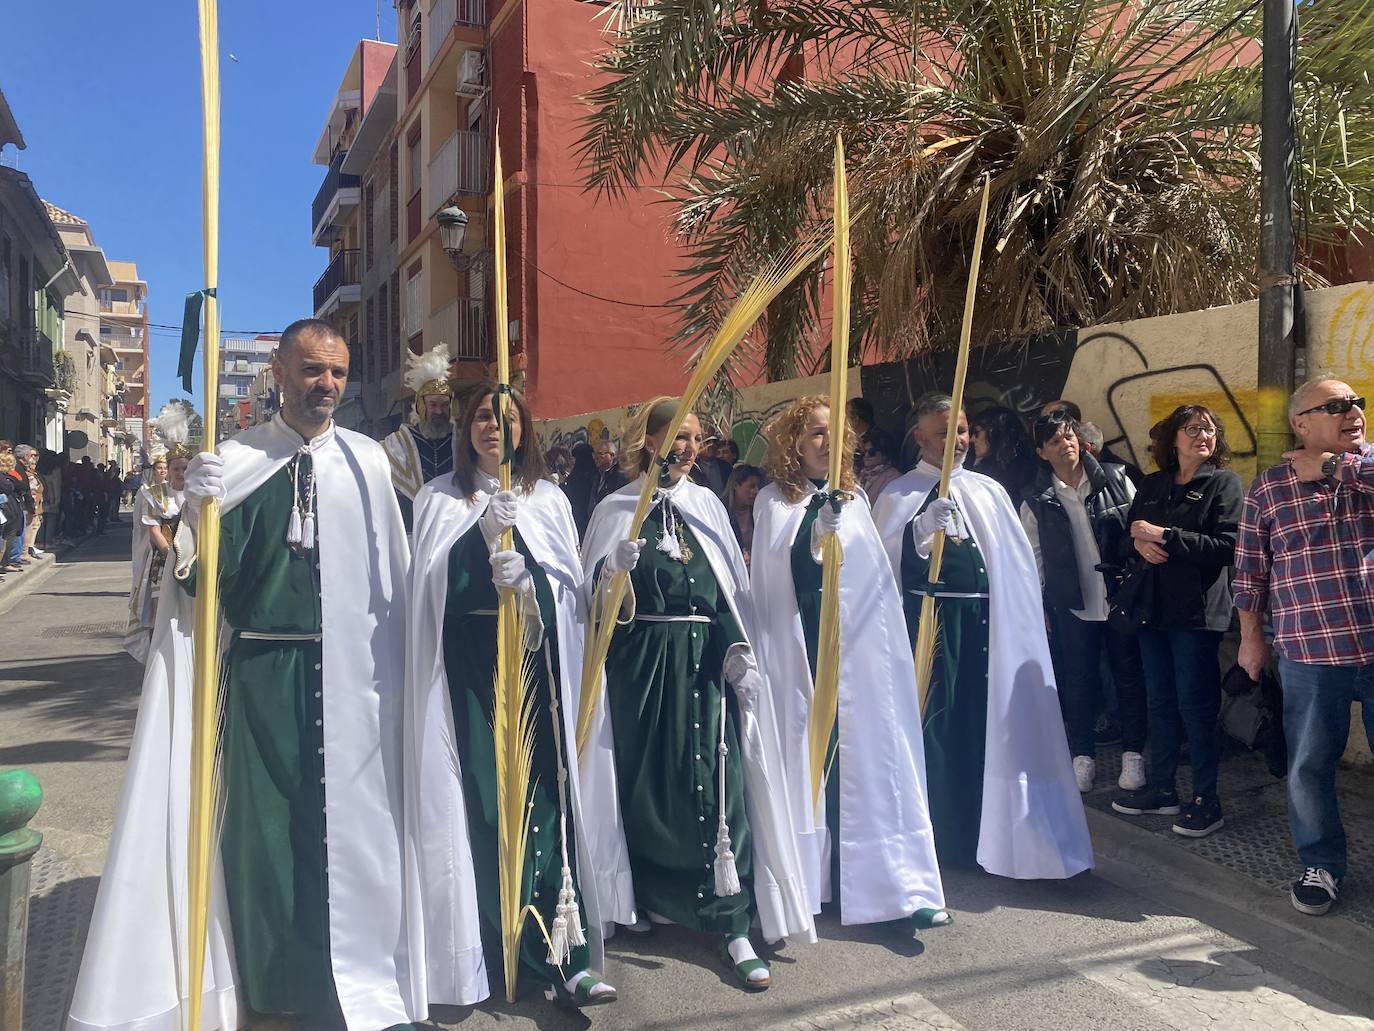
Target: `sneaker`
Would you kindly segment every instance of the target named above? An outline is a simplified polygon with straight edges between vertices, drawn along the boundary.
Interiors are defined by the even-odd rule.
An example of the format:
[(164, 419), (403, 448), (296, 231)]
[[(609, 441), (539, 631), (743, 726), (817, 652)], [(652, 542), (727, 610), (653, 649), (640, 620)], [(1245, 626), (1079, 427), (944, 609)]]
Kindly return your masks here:
[(1144, 787), (1146, 783), (1144, 758), (1140, 753), (1128, 751), (1123, 753), (1121, 772), (1118, 781), (1118, 787), (1125, 791), (1137, 791)]
[(1176, 833), (1190, 838), (1201, 838), (1209, 835), (1223, 826), (1224, 820), (1218, 799), (1205, 800), (1196, 796), (1186, 807), (1171, 829)]
[(36, 558), (41, 558), (46, 556), (48, 552), (33, 546), (30, 550), (30, 555)]
[(1072, 762), (1076, 783), (1080, 793), (1087, 793), (1092, 790), (1095, 777), (1096, 764), (1094, 758), (1090, 756), (1074, 756)]
[(1293, 907), (1304, 914), (1317, 916), (1326, 914), (1338, 898), (1340, 880), (1323, 868), (1307, 867), (1302, 877), (1293, 884), (1290, 896)]
[(1114, 811), (1130, 816), (1151, 815), (1177, 815), (1182, 811), (1176, 792), (1150, 787), (1145, 787), (1138, 790), (1124, 791), (1113, 798), (1112, 807)]

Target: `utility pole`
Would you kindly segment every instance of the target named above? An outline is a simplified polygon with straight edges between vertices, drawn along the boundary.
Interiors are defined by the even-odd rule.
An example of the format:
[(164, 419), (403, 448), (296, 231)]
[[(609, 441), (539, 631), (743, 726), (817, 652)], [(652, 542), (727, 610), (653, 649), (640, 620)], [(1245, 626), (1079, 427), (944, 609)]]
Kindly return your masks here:
[(1295, 124), (1293, 94), (1297, 41), (1297, 17), (1295, 0), (1263, 0), (1263, 26), (1259, 264), (1258, 387), (1258, 468), (1262, 470), (1279, 462), (1291, 439), (1286, 407), (1294, 385), (1296, 347), (1303, 342), (1295, 340), (1295, 305), (1299, 286), (1295, 273), (1292, 187), (1295, 147)]

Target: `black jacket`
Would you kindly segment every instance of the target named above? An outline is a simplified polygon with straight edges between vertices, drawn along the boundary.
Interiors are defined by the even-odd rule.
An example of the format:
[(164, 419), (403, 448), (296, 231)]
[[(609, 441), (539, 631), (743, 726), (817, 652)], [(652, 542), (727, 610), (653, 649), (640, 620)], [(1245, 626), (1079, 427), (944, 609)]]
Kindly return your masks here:
[(1225, 575), (1232, 562), (1244, 494), (1241, 480), (1235, 473), (1209, 464), (1202, 466), (1188, 484), (1175, 486), (1173, 470), (1155, 472), (1146, 477), (1130, 508), (1128, 521), (1144, 520), (1167, 529), (1164, 547), (1170, 559), (1164, 564), (1149, 566), (1139, 557), (1129, 536), (1125, 541), (1123, 554), (1133, 563), (1145, 565), (1153, 584), (1144, 595), (1151, 599), (1149, 612), (1133, 613), (1136, 623), (1157, 629), (1195, 629), (1226, 630), (1230, 624), (1231, 602), (1229, 576)]
[[(1053, 473), (1047, 464), (1039, 472), (1033, 485), (1026, 491), (1025, 500), (1035, 518), (1040, 541), (1046, 603), (1052, 607), (1070, 610), (1083, 609), (1084, 601), (1069, 517), (1054, 488)], [(1118, 465), (1100, 465), (1091, 454), (1083, 454), (1081, 459), (1090, 487), (1085, 506), (1102, 562), (1113, 565), (1121, 554), (1122, 540), (1128, 536), (1127, 514), (1130, 504), (1130, 487), (1124, 469)]]

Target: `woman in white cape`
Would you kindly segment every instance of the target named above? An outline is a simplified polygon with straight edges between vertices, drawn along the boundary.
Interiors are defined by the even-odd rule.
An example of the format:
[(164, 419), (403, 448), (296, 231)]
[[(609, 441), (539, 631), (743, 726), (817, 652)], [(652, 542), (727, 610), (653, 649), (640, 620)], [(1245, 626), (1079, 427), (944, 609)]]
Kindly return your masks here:
[[(431, 481), (416, 498), (408, 669), (419, 704), (416, 711), (420, 769), (446, 776), (448, 790), (421, 797), (422, 855), (431, 1002), (442, 1002), (435, 989), (463, 968), (469, 978), (501, 977), (495, 744), (491, 729), (498, 587), (511, 588), (520, 597), (531, 678), (534, 752), (523, 905), (534, 905), (550, 932), (551, 950), (530, 918), (521, 941), (520, 977), (553, 987), (558, 1002), (581, 1007), (615, 1001), (615, 989), (592, 970), (604, 965), (603, 926), (634, 918), (628, 862), (617, 816), (608, 727), (588, 751), (581, 769), (572, 757), (583, 644), (577, 609), (583, 582), (570, 506), (562, 492), (546, 480), (529, 410), (518, 393), (511, 396), (514, 490), (500, 492), (497, 477), (505, 444), (493, 407), (496, 383), (473, 388), (457, 417), (454, 474)], [(462, 960), (485, 941), (485, 974)], [(514, 550), (499, 550), (499, 536), (508, 526), (514, 530)], [(460, 985), (447, 993), (461, 998)]]
[(157, 602), (165, 560), (171, 546), (183, 502), (186, 470), (190, 455), (184, 444), (175, 444), (170, 450), (154, 455), (150, 481), (140, 486), (135, 499), (132, 517), (132, 556), (133, 578), (129, 607), (129, 621), (125, 639), (125, 650), (141, 662), (146, 662), (155, 619)]
[[(756, 642), (777, 712), (793, 819), (813, 910), (819, 914), (823, 902), (839, 901), (842, 924), (860, 924), (909, 919), (917, 929), (949, 923), (926, 799), (920, 713), (900, 597), (865, 497), (857, 496), (855, 478), (847, 463), (840, 484), (829, 485), (830, 410), (827, 398), (816, 396), (799, 398), (767, 425), (769, 482), (756, 499), (751, 589), (759, 624)], [(825, 762), (823, 792), (815, 799), (808, 741), (822, 602), (821, 545), (830, 532), (841, 540), (839, 682), (836, 718)], [(851, 431), (842, 452), (852, 455), (857, 447)]]
[[(620, 612), (606, 615), (619, 621), (606, 665), (606, 693), (598, 702), (598, 718), (608, 718), (614, 733), (617, 774), (637, 903), (654, 921), (675, 923), (721, 937), (720, 956), (746, 990), (762, 990), (771, 984), (770, 970), (754, 951), (748, 936), (756, 918), (767, 942), (791, 936), (814, 942), (814, 927), (792, 829), (774, 714), (751, 647), (753, 619), (743, 558), (719, 498), (687, 478), (703, 443), (696, 416), (671, 426), (677, 405), (665, 397), (642, 405), (622, 434), (622, 468), (635, 480), (599, 503), (588, 526), (582, 554), (590, 590), (601, 594), (610, 574), (628, 572), (631, 583)], [(635, 540), (629, 527), (646, 474), (659, 478), (658, 495)], [(672, 460), (660, 464), (655, 458), (666, 434), (675, 434)], [(646, 933), (650, 924), (642, 921), (630, 929)]]

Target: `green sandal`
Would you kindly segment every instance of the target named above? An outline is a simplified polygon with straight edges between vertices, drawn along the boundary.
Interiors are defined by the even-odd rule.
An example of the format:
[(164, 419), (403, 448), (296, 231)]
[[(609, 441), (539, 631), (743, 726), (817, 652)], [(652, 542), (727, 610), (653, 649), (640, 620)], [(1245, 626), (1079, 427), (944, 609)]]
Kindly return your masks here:
[(766, 990), (771, 984), (771, 974), (761, 980), (750, 980), (749, 975), (755, 971), (760, 970), (768, 972), (769, 966), (764, 960), (756, 958), (737, 963), (733, 959), (729, 951), (729, 944), (732, 939), (727, 939), (719, 946), (719, 955), (726, 966), (732, 969), (745, 990), (754, 992)]
[[(555, 1005), (570, 1009), (579, 1009), (617, 1002), (618, 994), (614, 987), (602, 981), (600, 975), (594, 972), (589, 972), (578, 980), (573, 991), (569, 992), (563, 982), (553, 982), (554, 998)], [(591, 994), (593, 989), (604, 983), (609, 990), (595, 995)]]
[(952, 916), (947, 910), (924, 907), (916, 911), (910, 919), (913, 927), (917, 930), (931, 929), (948, 926), (954, 922)]

